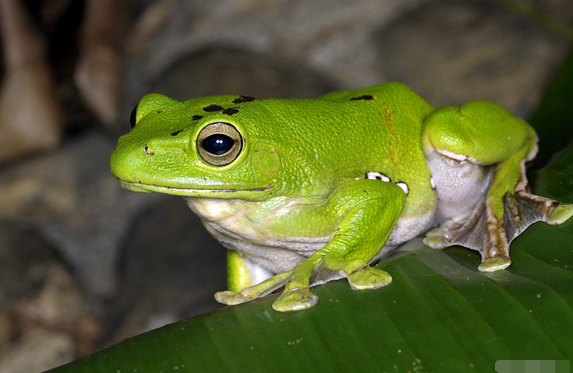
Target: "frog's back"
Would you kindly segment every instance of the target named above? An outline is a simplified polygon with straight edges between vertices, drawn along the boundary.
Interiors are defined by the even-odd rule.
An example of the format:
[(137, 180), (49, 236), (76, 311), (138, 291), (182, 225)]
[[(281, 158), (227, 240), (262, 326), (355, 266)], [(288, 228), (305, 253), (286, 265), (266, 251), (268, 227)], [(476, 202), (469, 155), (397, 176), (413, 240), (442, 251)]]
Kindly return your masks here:
[(408, 161), (408, 153), (415, 153), (421, 155), (421, 143), (422, 129), (424, 120), (434, 109), (430, 104), (404, 84), (396, 82), (392, 82), (352, 91), (346, 91), (332, 92), (319, 98), (318, 100), (331, 101), (338, 106), (340, 117), (349, 116), (350, 123), (340, 120), (334, 120), (335, 125), (340, 126), (342, 131), (353, 130), (349, 126), (360, 128), (360, 133), (356, 135), (366, 141), (370, 138), (378, 142), (384, 141), (373, 148), (385, 148), (390, 161), (398, 163), (402, 160)]
[(380, 99), (386, 101), (391, 101), (397, 103), (402, 103), (420, 107), (426, 107), (431, 111), (434, 109), (425, 100), (403, 83), (397, 82), (390, 82), (356, 90), (338, 91), (333, 91), (322, 96), (318, 99), (322, 100), (343, 101), (348, 100), (352, 101)]
[[(342, 121), (337, 121), (343, 128), (338, 131), (359, 131), (354, 136), (361, 141), (354, 143), (352, 150), (355, 154), (350, 159), (360, 159), (359, 164), (363, 167), (363, 171), (372, 175), (381, 174), (389, 178), (394, 182), (407, 183), (409, 191), (413, 191), (413, 198), (428, 198), (424, 195), (429, 192), (427, 187), (430, 183), (430, 172), (425, 161), (421, 143), (424, 119), (435, 109), (428, 103), (404, 84), (393, 82), (353, 91), (332, 92), (319, 99), (339, 104), (347, 114), (352, 116), (352, 124), (361, 130), (349, 129), (349, 124)], [(361, 103), (356, 109), (356, 103)]]
[[(337, 170), (372, 171), (376, 168), (398, 172), (402, 165), (411, 165), (421, 162), (425, 165), (421, 143), (423, 120), (435, 109), (422, 98), (402, 83), (391, 82), (358, 90), (331, 92), (315, 100), (295, 99), (268, 99), (255, 102), (257, 115), (247, 114), (245, 121), (256, 119), (252, 125), (264, 140), (283, 136), (273, 142), (286, 144), (296, 148), (295, 153), (300, 154), (310, 151), (308, 155), (323, 154), (321, 162), (333, 176)], [(331, 168), (326, 164), (331, 162)], [(265, 125), (261, 126), (261, 120)]]
[(425, 159), (422, 147), (422, 138), (424, 119), (435, 109), (428, 103), (404, 84), (392, 82), (355, 91), (332, 92), (319, 99), (340, 103), (347, 101), (346, 106), (358, 101), (362, 103), (362, 111), (358, 121), (371, 124), (364, 127), (357, 123), (358, 127), (363, 127), (363, 132), (358, 136), (364, 141), (355, 148), (358, 153), (361, 149), (360, 145), (364, 145), (364, 154), (358, 164), (364, 166), (365, 177), (394, 183), (402, 188), (407, 196), (406, 205), (387, 244), (393, 246), (413, 237), (429, 227), (432, 223), (436, 200), (435, 185)]

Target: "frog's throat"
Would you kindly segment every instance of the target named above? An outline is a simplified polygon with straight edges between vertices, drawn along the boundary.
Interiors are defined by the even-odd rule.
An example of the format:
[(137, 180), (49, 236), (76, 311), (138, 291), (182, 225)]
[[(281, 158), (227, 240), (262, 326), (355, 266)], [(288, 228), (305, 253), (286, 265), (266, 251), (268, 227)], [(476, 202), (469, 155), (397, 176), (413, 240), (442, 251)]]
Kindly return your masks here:
[(250, 193), (263, 192), (271, 190), (273, 186), (272, 183), (264, 187), (245, 189), (204, 189), (180, 188), (138, 183), (119, 180), (122, 187), (132, 192), (141, 192), (148, 193), (155, 192), (173, 195), (191, 197), (215, 196), (217, 195)]

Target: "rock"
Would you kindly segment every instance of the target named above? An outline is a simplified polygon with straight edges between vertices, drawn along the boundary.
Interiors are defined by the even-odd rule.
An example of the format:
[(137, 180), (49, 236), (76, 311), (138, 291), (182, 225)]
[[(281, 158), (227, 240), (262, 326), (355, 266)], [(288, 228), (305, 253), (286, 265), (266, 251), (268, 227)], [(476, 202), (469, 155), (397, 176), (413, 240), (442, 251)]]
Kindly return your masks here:
[[(148, 36), (148, 41), (127, 60), (126, 91), (124, 110), (125, 117), (143, 94), (155, 91), (175, 95), (179, 100), (210, 94), (247, 94), (256, 89), (262, 89), (260, 97), (281, 96), (280, 92), (260, 88), (278, 82), (277, 86), (290, 97), (311, 97), (323, 93), (312, 89), (313, 80), (328, 89), (355, 89), (392, 80), (405, 82), (436, 106), (458, 105), (477, 98), (493, 100), (509, 108), (514, 114), (526, 117), (536, 108), (542, 93), (563, 59), (568, 47), (567, 39), (491, 1), (391, 1), (383, 2), (364, 0), (350, 3), (343, 1), (290, 2), (270, 1), (261, 6), (258, 2), (244, 1), (222, 1), (214, 8), (209, 1), (178, 2), (162, 28)], [(292, 77), (293, 71), (306, 73)]]
[(120, 247), (128, 232), (131, 217), (134, 216), (158, 196), (154, 195), (143, 196), (123, 190), (109, 171), (109, 157), (114, 147), (114, 141), (97, 134), (89, 134), (68, 144), (56, 153), (10, 169), (0, 175), (0, 218), (20, 220), (25, 220), (37, 227), (47, 242), (57, 250), (76, 272), (83, 286), (91, 297), (102, 298), (112, 297), (117, 291), (118, 283), (117, 271)]
[(55, 149), (59, 144), (63, 128), (63, 113), (59, 102), (54, 79), (46, 56), (46, 52), (40, 36), (33, 26), (20, 0), (0, 0), (0, 19), (5, 66), (4, 76), (0, 90), (0, 163), (2, 163), (35, 153)]
[[(350, 2), (342, 0), (298, 1), (287, 2), (275, 0), (262, 3), (247, 0), (218, 2), (216, 7), (210, 0), (192, 1), (177, 1), (171, 14), (155, 34), (149, 35), (146, 43), (137, 43), (145, 46), (131, 55), (127, 62), (125, 109), (133, 107), (142, 95), (149, 92), (171, 66), (180, 66), (178, 61), (186, 60), (190, 62), (190, 56), (201, 56), (204, 51), (228, 50), (243, 51), (242, 59), (248, 61), (249, 56), (262, 55), (279, 65), (291, 65), (296, 70), (314, 71), (329, 81), (331, 87), (344, 88), (355, 88), (382, 82), (383, 73), (377, 69), (376, 59), (370, 34), (403, 8), (417, 2), (394, 0), (390, 1), (364, 0)], [(254, 59), (252, 65), (242, 64), (245, 68), (243, 79), (255, 86), (250, 80), (258, 74), (253, 71), (260, 63), (260, 59)], [(218, 63), (225, 69), (233, 69), (236, 61), (232, 57)], [(226, 93), (227, 85), (219, 87), (218, 94)], [(303, 90), (297, 96), (306, 95)], [(201, 76), (201, 69), (195, 72)]]
[(0, 371), (4, 373), (24, 373), (41, 372), (69, 362), (75, 358), (75, 352), (74, 343), (68, 334), (44, 331), (36, 331), (23, 337), (17, 344), (13, 346), (7, 351), (0, 355)]
[(569, 37), (573, 36), (573, 7), (570, 1), (540, 0), (524, 0), (514, 1), (504, 0), (501, 4), (514, 11), (538, 22), (543, 22), (548, 28), (561, 33), (570, 35)]
[(118, 113), (121, 103), (121, 96), (123, 81), (123, 54), (126, 35), (128, 29), (131, 25), (130, 18), (130, 9), (134, 6), (128, 1), (104, 0), (92, 0), (86, 2), (86, 12), (82, 28), (82, 41), (80, 49), (80, 54), (74, 75), (76, 85), (85, 102), (102, 123), (109, 128), (117, 129)]
[(85, 300), (79, 293), (73, 278), (63, 266), (55, 252), (28, 223), (2, 221), (0, 225), (0, 372), (39, 372), (67, 362), (80, 355), (92, 351), (96, 340), (101, 337), (101, 328), (90, 314)]
[(0, 312), (11, 310), (23, 299), (31, 299), (37, 297), (48, 278), (50, 265), (56, 261), (55, 252), (29, 224), (6, 221), (1, 221), (0, 226)]
[(568, 44), (566, 39), (491, 2), (473, 1), (464, 2), (447, 0), (426, 2), (399, 17), (385, 26), (376, 34), (380, 49), (387, 53), (380, 55), (381, 67), (385, 72), (388, 80), (396, 80), (407, 84), (435, 106), (460, 105), (475, 99), (488, 99), (500, 104), (519, 116), (527, 118), (537, 106), (544, 91), (567, 52)]
[(223, 92), (231, 94), (239, 94), (261, 98), (314, 98), (336, 89), (323, 75), (311, 69), (297, 66), (291, 63), (274, 58), (268, 55), (249, 51), (224, 48), (216, 48), (191, 54), (180, 59), (167, 69), (150, 87), (150, 91), (164, 94), (181, 101), (194, 97), (217, 95)]
[(111, 318), (109, 324), (118, 325), (113, 337), (115, 341), (173, 322), (224, 307), (215, 301), (213, 295), (217, 291), (226, 289), (226, 250), (205, 229), (196, 215), (190, 211), (182, 197), (167, 196), (159, 203), (155, 204), (143, 213), (135, 222), (125, 246), (120, 274), (122, 281), (119, 294), (116, 300), (107, 304), (107, 311)]

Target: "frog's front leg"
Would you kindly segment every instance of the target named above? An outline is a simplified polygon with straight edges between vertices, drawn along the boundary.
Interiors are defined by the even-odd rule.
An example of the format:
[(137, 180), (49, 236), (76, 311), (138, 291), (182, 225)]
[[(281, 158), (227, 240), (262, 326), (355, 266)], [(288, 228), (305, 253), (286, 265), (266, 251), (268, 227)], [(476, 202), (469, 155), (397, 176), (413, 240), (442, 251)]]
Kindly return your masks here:
[(281, 312), (301, 310), (314, 306), (319, 298), (308, 289), (313, 285), (336, 279), (346, 277), (353, 289), (375, 289), (391, 283), (391, 275), (368, 265), (382, 248), (389, 237), (405, 205), (405, 194), (401, 188), (393, 184), (380, 181), (367, 179), (354, 181), (339, 188), (324, 206), (306, 209), (299, 213), (307, 214), (309, 219), (330, 219), (341, 211), (347, 211), (331, 234), (328, 243), (290, 271), (284, 272), (258, 284), (246, 288), (237, 292), (221, 292), (216, 295), (218, 301), (228, 304), (237, 304), (262, 296), (285, 284), (285, 288), (282, 294), (273, 304), (274, 309)]
[(291, 271), (285, 272), (275, 276), (271, 276), (271, 273), (258, 265), (253, 263), (236, 251), (232, 250), (228, 250), (227, 255), (227, 266), (228, 290), (217, 292), (214, 297), (218, 302), (229, 305), (234, 305), (246, 302), (261, 296), (268, 294), (284, 285)]
[[(437, 110), (428, 117), (425, 123), (423, 142), (425, 155), (437, 185), (438, 198), (448, 211), (442, 215), (446, 221), (438, 228), (428, 233), (424, 243), (436, 249), (458, 244), (480, 251), (482, 258), (479, 270), (488, 272), (504, 269), (510, 265), (509, 243), (531, 224), (539, 220), (558, 225), (573, 215), (573, 206), (530, 194), (524, 165), (535, 157), (537, 150), (537, 138), (533, 129), (524, 121), (513, 116), (499, 105), (485, 101), (474, 101), (459, 108), (445, 107)], [(448, 201), (460, 197), (458, 202), (448, 206)], [(464, 200), (470, 201), (469, 206), (464, 204)], [(475, 195), (463, 195), (464, 191), (469, 194)], [(453, 214), (458, 209), (459, 215)]]
[[(299, 310), (309, 308), (316, 304), (318, 297), (311, 292), (308, 287), (338, 278), (347, 278), (352, 289), (356, 290), (380, 288), (391, 283), (391, 276), (383, 271), (369, 266), (370, 261), (377, 255), (388, 239), (405, 205), (405, 195), (402, 189), (394, 184), (373, 180), (359, 180), (340, 190), (335, 198), (339, 200), (334, 209), (348, 212), (342, 219), (333, 233), (327, 245), (316, 252), (309, 258), (296, 266), (291, 274), (283, 292), (273, 305), (274, 309), (282, 312)], [(341, 203), (354, 206), (346, 210)], [(319, 215), (329, 211), (317, 211)], [(333, 205), (324, 209), (331, 210)]]

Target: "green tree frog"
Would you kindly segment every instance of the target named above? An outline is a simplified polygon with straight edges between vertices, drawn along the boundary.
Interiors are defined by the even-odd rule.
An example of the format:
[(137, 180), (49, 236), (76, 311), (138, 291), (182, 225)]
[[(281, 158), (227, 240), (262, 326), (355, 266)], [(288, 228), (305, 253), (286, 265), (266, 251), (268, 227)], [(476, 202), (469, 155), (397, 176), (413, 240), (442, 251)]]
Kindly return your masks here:
[(558, 225), (573, 215), (573, 206), (530, 194), (524, 166), (537, 152), (537, 137), (532, 127), (497, 104), (487, 101), (474, 101), (459, 107), (448, 106), (436, 109), (403, 84), (393, 82), (354, 91), (333, 92), (316, 99), (257, 99), (245, 96), (225, 95), (200, 98), (179, 102), (158, 94), (149, 94), (142, 99), (131, 114), (131, 131), (120, 138), (111, 158), (111, 170), (124, 188), (136, 192), (158, 192), (183, 196), (192, 210), (200, 216), (207, 230), (228, 249), (228, 290), (215, 293), (216, 300), (227, 305), (239, 304), (268, 294), (284, 286), (284, 290), (272, 306), (276, 311), (296, 311), (314, 306), (319, 299), (308, 288), (335, 279), (346, 278), (352, 289), (375, 289), (391, 284), (391, 275), (370, 265), (392, 249), (429, 229), (423, 243), (437, 249), (457, 244), (479, 251), (481, 255), (480, 271), (498, 271), (510, 266), (509, 243), (531, 224), (539, 220)]

